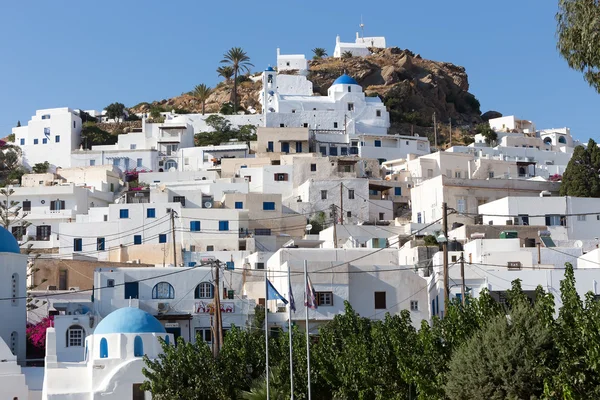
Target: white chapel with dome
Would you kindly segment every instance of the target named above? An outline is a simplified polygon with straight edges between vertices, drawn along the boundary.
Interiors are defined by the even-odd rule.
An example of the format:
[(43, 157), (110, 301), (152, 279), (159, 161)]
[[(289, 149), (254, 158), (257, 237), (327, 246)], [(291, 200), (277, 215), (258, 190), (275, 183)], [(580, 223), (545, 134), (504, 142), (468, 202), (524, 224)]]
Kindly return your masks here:
[(168, 343), (173, 343), (173, 335), (167, 333), (159, 321), (152, 315), (138, 308), (127, 307), (116, 310), (100, 321), (93, 334), (86, 337), (84, 344), (85, 359), (81, 362), (58, 362), (56, 352), (56, 333), (53, 327), (47, 330), (44, 384), (42, 400), (132, 400), (150, 399), (151, 395), (142, 391), (139, 386), (146, 380), (141, 371), (144, 366), (143, 356), (147, 355), (150, 359), (156, 358), (163, 351), (158, 338), (164, 339)]

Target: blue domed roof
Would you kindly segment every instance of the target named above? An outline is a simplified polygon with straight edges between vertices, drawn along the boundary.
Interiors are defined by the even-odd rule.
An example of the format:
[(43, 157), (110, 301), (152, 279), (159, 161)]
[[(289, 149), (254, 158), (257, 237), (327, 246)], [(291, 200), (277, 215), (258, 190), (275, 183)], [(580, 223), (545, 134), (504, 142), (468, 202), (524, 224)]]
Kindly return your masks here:
[(93, 334), (131, 333), (165, 333), (166, 331), (159, 321), (152, 315), (138, 308), (129, 307), (125, 307), (116, 310), (100, 321)]
[(274, 69), (269, 65), (266, 69), (265, 71), (274, 71)]
[(343, 74), (343, 75), (337, 78), (333, 83), (333, 85), (342, 84), (358, 85), (357, 81), (353, 78), (346, 74)]
[(0, 253), (15, 253), (20, 254), (20, 248), (17, 241), (13, 235), (9, 231), (2, 227), (0, 227)]

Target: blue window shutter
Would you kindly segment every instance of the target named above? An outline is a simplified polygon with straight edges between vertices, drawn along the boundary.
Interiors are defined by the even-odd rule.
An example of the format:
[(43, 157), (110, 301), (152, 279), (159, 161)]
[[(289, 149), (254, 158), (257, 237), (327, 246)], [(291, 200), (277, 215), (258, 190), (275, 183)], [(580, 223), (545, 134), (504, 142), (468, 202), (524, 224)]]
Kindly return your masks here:
[(139, 245), (142, 244), (142, 236), (140, 235), (134, 235), (134, 243), (135, 245)]
[(167, 235), (165, 234), (159, 234), (159, 243), (166, 243), (167, 241)]
[(395, 187), (395, 195), (400, 196), (401, 194), (401, 187)]
[(235, 209), (243, 209), (243, 202), (235, 202)]
[(229, 221), (219, 221), (219, 231), (228, 231), (229, 229)]
[(197, 232), (201, 230), (201, 225), (200, 221), (190, 221), (190, 231), (192, 231)]
[(154, 218), (156, 217), (156, 213), (154, 208), (148, 208), (147, 211), (147, 218)]
[(227, 262), (226, 263), (226, 269), (230, 270), (234, 270), (234, 263), (233, 261), (229, 261)]
[(100, 342), (100, 358), (108, 358), (108, 345), (107, 340), (106, 338), (102, 338)]
[(275, 210), (275, 203), (273, 202), (263, 202), (263, 210)]
[(143, 357), (144, 355), (143, 345), (143, 341), (141, 337), (140, 336), (136, 336), (134, 340), (134, 356), (137, 357)]
[(73, 250), (76, 251), (82, 251), (82, 239), (80, 238), (76, 238), (75, 240), (74, 238), (74, 243)]
[(120, 217), (121, 219), (125, 219), (129, 218), (129, 210), (127, 209), (121, 209), (120, 212)]

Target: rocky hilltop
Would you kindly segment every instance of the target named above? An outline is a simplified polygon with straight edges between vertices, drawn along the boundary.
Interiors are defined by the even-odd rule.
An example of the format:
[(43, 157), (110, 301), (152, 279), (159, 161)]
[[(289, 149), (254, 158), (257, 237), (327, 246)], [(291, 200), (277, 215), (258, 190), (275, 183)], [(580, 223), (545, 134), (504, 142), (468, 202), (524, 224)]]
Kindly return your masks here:
[[(365, 57), (354, 57), (342, 59), (330, 57), (311, 61), (308, 79), (313, 82), (315, 94), (326, 95), (328, 88), (336, 78), (345, 72), (355, 78), (363, 87), (368, 96), (379, 96), (385, 103), (391, 115), (392, 125), (392, 132), (403, 133), (414, 132), (429, 135), (434, 112), (440, 124), (448, 124), (451, 118), (453, 126), (464, 128), (463, 133), (482, 121), (479, 101), (469, 91), (468, 77), (464, 67), (445, 62), (426, 60), (410, 51), (393, 47), (385, 49), (371, 49), (373, 54)], [(133, 112), (148, 112), (153, 108), (158, 108), (168, 111), (172, 109), (182, 112), (201, 112), (201, 104), (188, 93), (180, 96), (151, 103), (142, 103), (132, 108)], [(259, 110), (258, 95), (262, 84), (247, 79), (238, 86), (241, 107), (245, 109), (252, 108)], [(207, 112), (217, 112), (223, 103), (230, 101), (232, 86), (232, 82), (221, 82), (207, 101), (206, 108)]]

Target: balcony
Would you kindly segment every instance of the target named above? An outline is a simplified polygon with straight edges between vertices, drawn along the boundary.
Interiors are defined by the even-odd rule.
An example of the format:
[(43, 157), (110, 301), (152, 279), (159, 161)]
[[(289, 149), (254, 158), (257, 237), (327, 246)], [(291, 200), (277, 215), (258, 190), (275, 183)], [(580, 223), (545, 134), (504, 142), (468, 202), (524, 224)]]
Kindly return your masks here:
[(177, 143), (181, 142), (182, 135), (182, 131), (174, 131), (172, 132), (161, 129), (160, 132), (159, 136), (157, 140), (160, 144), (161, 142), (165, 143)]

